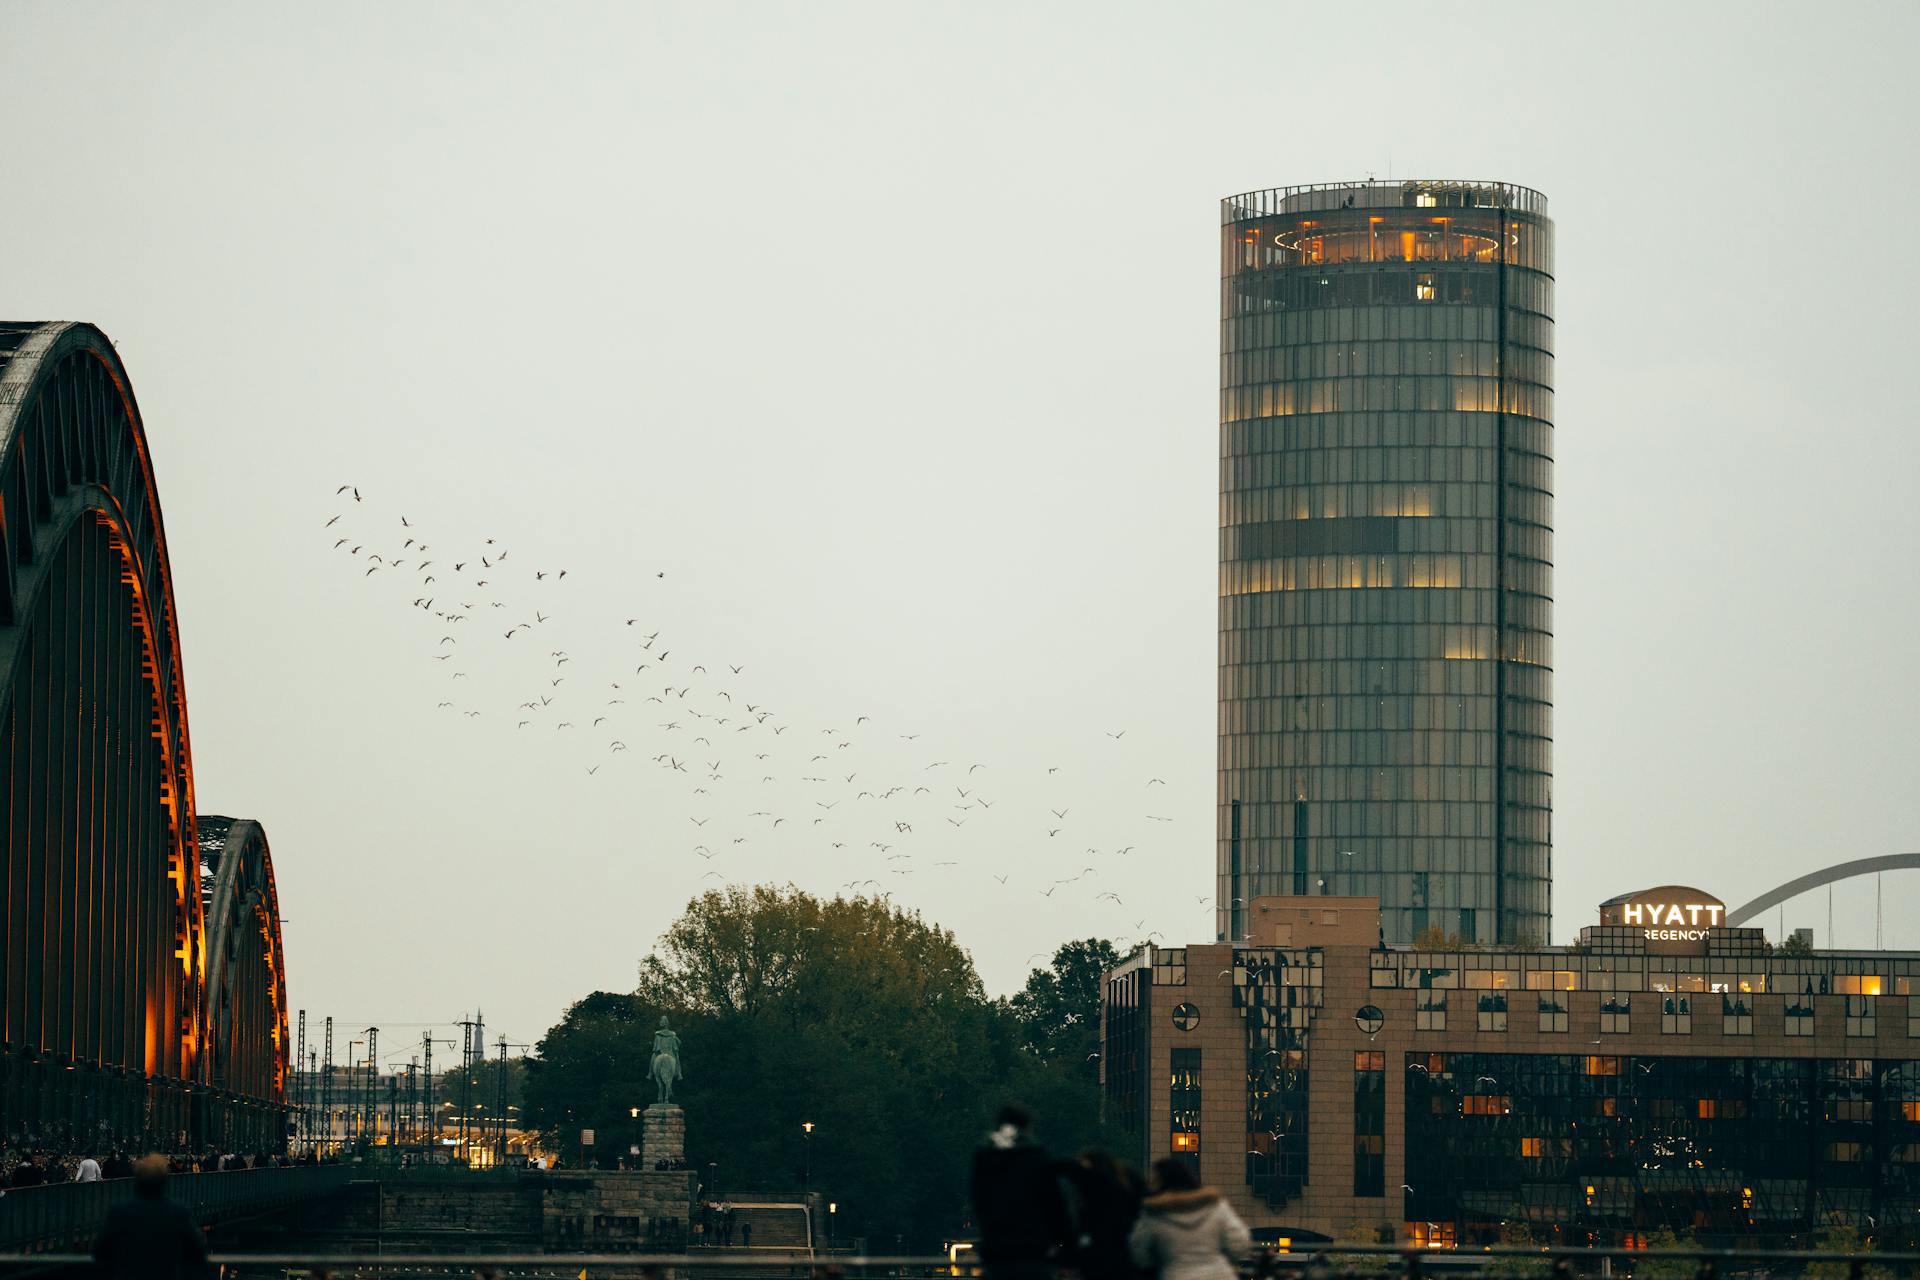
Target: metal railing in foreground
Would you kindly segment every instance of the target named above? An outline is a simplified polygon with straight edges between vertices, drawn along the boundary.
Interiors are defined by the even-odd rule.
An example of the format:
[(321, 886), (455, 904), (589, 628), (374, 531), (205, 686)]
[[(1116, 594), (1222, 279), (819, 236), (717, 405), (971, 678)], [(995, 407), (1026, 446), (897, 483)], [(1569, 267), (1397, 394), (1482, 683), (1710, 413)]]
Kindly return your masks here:
[[(70, 1247), (95, 1235), (111, 1207), (134, 1196), (133, 1180), (122, 1178), (84, 1183), (64, 1182), (0, 1192), (0, 1249), (30, 1253)], [(187, 1206), (204, 1225), (288, 1204), (337, 1190), (358, 1175), (350, 1165), (317, 1165), (172, 1175), (168, 1182), (168, 1198)]]
[[(1791, 1276), (1807, 1274), (1872, 1278), (1920, 1273), (1920, 1253), (1688, 1248), (1661, 1249), (1521, 1247), (1445, 1249), (1326, 1242), (1294, 1244), (1286, 1252), (1256, 1251), (1240, 1268), (1244, 1280), (1310, 1275), (1419, 1277), (1422, 1273), (1468, 1275), (1484, 1272), (1502, 1277), (1631, 1276), (1636, 1274), (1711, 1280), (1735, 1276)], [(283, 1253), (215, 1254), (211, 1260), (225, 1277), (364, 1277), (368, 1280), (412, 1280), (417, 1277), (661, 1277), (821, 1280), (933, 1280), (938, 1277), (980, 1277), (986, 1270), (973, 1256), (820, 1255), (754, 1250), (720, 1251), (697, 1254), (355, 1254)], [(61, 1267), (89, 1265), (87, 1254), (0, 1254), (0, 1277), (47, 1273)], [(1082, 1272), (1057, 1267), (1055, 1280), (1078, 1280)]]

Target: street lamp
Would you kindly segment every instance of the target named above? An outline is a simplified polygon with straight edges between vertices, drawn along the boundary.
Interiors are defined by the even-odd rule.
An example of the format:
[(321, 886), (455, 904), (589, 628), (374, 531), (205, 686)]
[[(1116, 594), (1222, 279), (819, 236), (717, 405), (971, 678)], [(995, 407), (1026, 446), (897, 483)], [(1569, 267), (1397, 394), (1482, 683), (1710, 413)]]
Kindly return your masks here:
[(803, 1191), (810, 1193), (811, 1171), (811, 1135), (815, 1126), (812, 1121), (803, 1122), (805, 1162), (804, 1166)]

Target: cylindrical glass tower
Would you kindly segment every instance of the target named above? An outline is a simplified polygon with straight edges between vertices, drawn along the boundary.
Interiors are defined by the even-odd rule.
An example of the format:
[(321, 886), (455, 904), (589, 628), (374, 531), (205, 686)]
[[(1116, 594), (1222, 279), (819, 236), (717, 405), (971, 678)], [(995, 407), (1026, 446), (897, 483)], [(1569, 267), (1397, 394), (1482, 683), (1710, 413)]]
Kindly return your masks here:
[(1374, 181), (1257, 191), (1223, 201), (1218, 856), (1221, 937), (1244, 938), (1247, 906), (1259, 895), (1378, 894), (1388, 941), (1409, 942), (1434, 932), (1480, 942), (1546, 941), (1550, 919), (1552, 228), (1541, 193), (1495, 182)]

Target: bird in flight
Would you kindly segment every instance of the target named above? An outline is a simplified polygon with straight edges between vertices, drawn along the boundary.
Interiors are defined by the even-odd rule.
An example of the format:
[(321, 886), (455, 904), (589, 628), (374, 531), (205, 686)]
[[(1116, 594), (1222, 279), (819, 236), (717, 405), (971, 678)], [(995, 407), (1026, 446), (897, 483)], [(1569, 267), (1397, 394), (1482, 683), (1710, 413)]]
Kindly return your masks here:
[(1147, 786), (1157, 785), (1166, 785), (1163, 779), (1153, 778), (1148, 780)]
[(1057, 819), (1064, 819), (1067, 814), (1070, 810), (1050, 810)]
[(1118, 732), (1108, 732), (1107, 735), (1109, 738), (1117, 740), (1125, 736), (1127, 731), (1123, 730)]

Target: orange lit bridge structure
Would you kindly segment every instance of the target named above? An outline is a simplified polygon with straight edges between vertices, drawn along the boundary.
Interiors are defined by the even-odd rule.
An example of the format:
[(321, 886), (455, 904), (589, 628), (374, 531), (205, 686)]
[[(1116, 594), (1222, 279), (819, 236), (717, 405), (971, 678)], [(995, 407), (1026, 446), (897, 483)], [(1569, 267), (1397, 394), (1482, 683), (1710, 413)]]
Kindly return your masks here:
[(279, 917), (267, 840), (258, 823), (197, 816), (176, 612), (165, 536), (146, 437), (126, 371), (106, 335), (85, 323), (0, 323), (0, 863), (0, 1142), (11, 1146), (279, 1151), (284, 1145), (289, 1057)]

